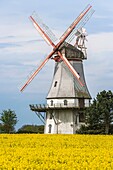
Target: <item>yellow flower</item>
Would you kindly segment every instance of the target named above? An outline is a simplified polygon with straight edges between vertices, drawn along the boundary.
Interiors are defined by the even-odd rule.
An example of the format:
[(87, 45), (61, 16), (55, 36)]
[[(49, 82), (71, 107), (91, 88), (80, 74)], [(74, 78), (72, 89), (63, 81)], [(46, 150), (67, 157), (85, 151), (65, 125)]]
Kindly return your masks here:
[(34, 134), (1, 134), (0, 137), (0, 170), (22, 170), (20, 169), (27, 170), (82, 170), (105, 170), (103, 169), (112, 170), (113, 168), (113, 136), (101, 135), (93, 136), (95, 135), (48, 135), (42, 134), (44, 135)]

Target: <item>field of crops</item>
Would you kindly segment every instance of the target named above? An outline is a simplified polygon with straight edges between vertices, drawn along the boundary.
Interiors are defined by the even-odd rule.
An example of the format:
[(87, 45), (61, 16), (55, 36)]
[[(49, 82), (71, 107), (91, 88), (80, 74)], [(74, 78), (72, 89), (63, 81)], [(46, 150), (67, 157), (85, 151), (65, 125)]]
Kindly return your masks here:
[(1, 134), (0, 137), (0, 170), (6, 170), (4, 169), (13, 170), (22, 170), (20, 169), (27, 170), (63, 170), (93, 170), (99, 170), (103, 169), (108, 170), (113, 169), (113, 136), (106, 136), (96, 135), (98, 136), (90, 135), (43, 135), (33, 134), (35, 135), (27, 134), (13, 134), (9, 135), (5, 134)]

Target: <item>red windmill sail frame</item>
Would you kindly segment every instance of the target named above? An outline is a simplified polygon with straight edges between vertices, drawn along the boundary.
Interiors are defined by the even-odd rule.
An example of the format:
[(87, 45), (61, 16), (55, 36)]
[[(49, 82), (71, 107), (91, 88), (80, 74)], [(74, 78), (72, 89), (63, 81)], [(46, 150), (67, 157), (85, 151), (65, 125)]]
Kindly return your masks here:
[(87, 13), (92, 7), (93, 6), (88, 6), (88, 8), (77, 17), (77, 18), (66, 31), (57, 45), (54, 44), (49, 37), (43, 30), (39, 25), (34, 19), (31, 15), (30, 17), (32, 21), (33, 23), (33, 24), (38, 31), (47, 43), (49, 42), (53, 47), (53, 51), (49, 54), (38, 68), (37, 70), (36, 68), (36, 70), (27, 81), (25, 84), (20, 90), (22, 92), (25, 88), (34, 78), (44, 66), (53, 55), (56, 52), (58, 52), (59, 57), (62, 59), (71, 72), (77, 79), (81, 86), (84, 86), (82, 82), (80, 81), (80, 77), (76, 71), (70, 63), (66, 58), (64, 55), (63, 57), (59, 50), (59, 47), (63, 44), (66, 39), (70, 34), (76, 26), (80, 21)]
[(55, 46), (55, 44), (53, 43), (49, 37), (42, 29), (34, 19), (31, 15), (30, 18), (32, 21), (34, 26), (40, 34), (45, 41), (49, 44), (51, 44), (54, 48)]

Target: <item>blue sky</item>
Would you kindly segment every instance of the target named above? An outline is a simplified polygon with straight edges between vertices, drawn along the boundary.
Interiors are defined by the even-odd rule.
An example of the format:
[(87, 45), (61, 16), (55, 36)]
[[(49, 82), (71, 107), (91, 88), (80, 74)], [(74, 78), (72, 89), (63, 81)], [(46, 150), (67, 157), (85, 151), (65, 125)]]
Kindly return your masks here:
[(51, 49), (42, 39), (31, 23), (29, 17), (35, 10), (43, 20), (52, 30), (59, 38), (67, 28), (79, 14), (86, 6), (87, 4), (91, 4), (95, 10), (95, 12), (90, 20), (85, 27), (88, 33), (87, 51), (88, 55), (88, 60), (84, 62), (84, 67), (87, 84), (90, 92), (92, 96), (92, 98), (96, 97), (97, 93), (103, 90), (109, 90), (113, 91), (113, 24), (113, 0), (106, 1), (100, 0), (87, 0), (85, 1), (81, 0), (77, 1), (73, 0), (67, 1), (63, 0), (59, 0), (55, 1), (51, 0), (47, 1), (43, 0), (18, 0), (0, 0), (0, 77), (0, 112), (6, 109), (10, 109), (15, 110), (19, 121), (16, 127), (17, 129), (26, 124), (41, 124), (36, 115), (29, 109), (29, 104), (46, 103), (45, 99), (47, 95), (51, 82), (54, 69), (54, 61), (49, 61), (46, 66), (37, 76), (33, 81), (26, 89), (23, 93), (20, 93), (19, 89), (24, 82), (25, 82), (26, 78), (33, 69), (37, 68), (38, 65), (43, 59), (51, 50)]

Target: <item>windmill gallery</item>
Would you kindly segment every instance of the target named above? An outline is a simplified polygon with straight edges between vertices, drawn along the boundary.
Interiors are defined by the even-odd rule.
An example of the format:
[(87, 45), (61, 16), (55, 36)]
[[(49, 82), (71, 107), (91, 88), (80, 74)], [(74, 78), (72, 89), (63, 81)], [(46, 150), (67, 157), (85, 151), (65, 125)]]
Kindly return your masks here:
[[(51, 87), (47, 96), (47, 105), (30, 105), (30, 109), (36, 113), (45, 125), (44, 133), (59, 134), (75, 134), (77, 129), (84, 123), (84, 119), (83, 108), (85, 107), (89, 107), (90, 103), (91, 97), (86, 84), (84, 75), (83, 64), (83, 60), (88, 58), (87, 57), (85, 44), (86, 36), (86, 31), (83, 27), (87, 22), (90, 18), (94, 12), (92, 6), (88, 5), (80, 14), (71, 25), (65, 32), (61, 37), (59, 42), (55, 46), (56, 37), (52, 32), (40, 19), (35, 13), (30, 17), (33, 24), (36, 29), (48, 44), (49, 44), (53, 47), (53, 51), (49, 54), (38, 68), (31, 76), (25, 84), (20, 91), (22, 92), (26, 87), (34, 78), (44, 66), (48, 61), (49, 59), (53, 59), (55, 61), (55, 65), (53, 78)], [(70, 42), (76, 37), (76, 42), (74, 45)], [(42, 113), (46, 113), (44, 117)]]

